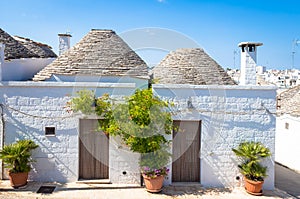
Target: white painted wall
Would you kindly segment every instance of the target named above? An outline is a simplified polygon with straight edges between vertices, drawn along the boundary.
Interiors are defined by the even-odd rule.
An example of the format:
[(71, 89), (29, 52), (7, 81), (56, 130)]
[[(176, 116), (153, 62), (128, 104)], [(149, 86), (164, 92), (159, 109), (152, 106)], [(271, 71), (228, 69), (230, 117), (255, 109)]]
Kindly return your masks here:
[[(208, 187), (214, 186), (219, 187), (235, 186), (237, 183), (235, 179), (240, 174), (237, 167), (238, 161), (231, 149), (234, 148), (243, 141), (259, 141), (269, 147), (273, 155), (263, 163), (269, 167), (268, 176), (265, 180), (264, 189), (274, 189), (274, 164), (275, 142), (275, 125), (276, 119), (274, 114), (276, 110), (275, 102), (276, 92), (276, 87), (240, 86), (203, 86), (181, 85), (159, 85), (153, 84), (154, 92), (163, 99), (175, 103), (171, 111), (176, 112), (173, 118), (177, 120), (201, 120), (202, 128), (201, 132), (200, 171), (200, 180), (202, 185)], [(168, 183), (171, 183), (172, 176), (170, 171), (168, 178)], [(188, 108), (188, 101), (192, 102), (192, 108)]]
[[(164, 99), (174, 102), (173, 112), (177, 112), (173, 118), (180, 120), (201, 120), (202, 127), (201, 138), (201, 177), (201, 184), (207, 186), (228, 187), (236, 184), (235, 178), (239, 173), (237, 167), (237, 160), (231, 150), (244, 140), (251, 140), (260, 141), (270, 148), (273, 155), (275, 148), (275, 116), (270, 113), (275, 113), (275, 100), (276, 92), (274, 87), (208, 86), (168, 85), (153, 85), (155, 93)], [(106, 93), (111, 93), (116, 97), (132, 94), (136, 88), (135, 84), (125, 83), (70, 82), (1, 82), (0, 87), (0, 102), (5, 105), (4, 109), (5, 133), (4, 140), (6, 144), (22, 138), (29, 138), (35, 140), (41, 147), (34, 152), (34, 157), (37, 161), (30, 175), (32, 180), (39, 181), (52, 181), (65, 182), (78, 180), (78, 128), (80, 115), (71, 116), (66, 112), (64, 107), (74, 93), (85, 88), (96, 90), (96, 97)], [(122, 183), (139, 184), (138, 154), (130, 153), (117, 138), (111, 138), (109, 147), (110, 181), (114, 183)], [(274, 189), (274, 155), (263, 163), (269, 167), (269, 176), (265, 181), (265, 189)], [(44, 126), (56, 126), (56, 137), (48, 137), (44, 135)], [(170, 184), (172, 179), (169, 174), (165, 183)], [(189, 98), (194, 108), (187, 108)], [(125, 176), (122, 171), (126, 171)]]
[[(288, 115), (284, 115), (277, 117), (276, 126), (276, 144), (275, 151), (276, 153), (275, 160), (280, 163), (290, 168), (299, 172), (300, 172), (300, 143), (299, 145), (300, 137), (300, 119), (299, 117), (295, 117)], [(286, 128), (287, 126), (288, 124), (288, 128)]]
[[(0, 102), (4, 105), (4, 141), (6, 144), (11, 143), (18, 139), (27, 138), (33, 139), (40, 147), (34, 152), (33, 156), (36, 161), (33, 169), (30, 174), (30, 179), (37, 181), (47, 181), (68, 182), (78, 180), (78, 153), (78, 149), (79, 131), (78, 133), (79, 118), (84, 117), (81, 115), (70, 115), (65, 109), (66, 103), (76, 91), (84, 89), (91, 89), (96, 91), (96, 97), (106, 93), (111, 93), (116, 97), (133, 94), (135, 88), (135, 84), (125, 83), (116, 83), (66, 82), (62, 83), (56, 82), (2, 82), (0, 85)], [(110, 177), (112, 182), (124, 182), (129, 179), (132, 180), (128, 183), (139, 183), (139, 177), (136, 176), (137, 168), (130, 165), (137, 165), (138, 159), (132, 157), (130, 153), (119, 150), (116, 144), (110, 144)], [(56, 136), (51, 137), (43, 135), (45, 126), (52, 126), (56, 127)], [(129, 177), (136, 175), (135, 180)], [(120, 173), (125, 170), (127, 175)], [(0, 136), (3, 136), (2, 130)], [(123, 155), (127, 153), (127, 157)]]
[(18, 59), (6, 60), (2, 63), (1, 67), (2, 73), (2, 81), (26, 81), (32, 79), (34, 75), (42, 69), (56, 59), (54, 58), (21, 58), (23, 59)]

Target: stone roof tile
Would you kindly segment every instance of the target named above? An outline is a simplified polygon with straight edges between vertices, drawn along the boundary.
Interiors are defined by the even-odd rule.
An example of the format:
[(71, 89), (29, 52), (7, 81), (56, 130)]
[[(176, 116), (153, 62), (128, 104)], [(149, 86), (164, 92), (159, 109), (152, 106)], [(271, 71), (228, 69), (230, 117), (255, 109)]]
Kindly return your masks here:
[(300, 117), (300, 85), (298, 85), (281, 93), (277, 95), (277, 113), (280, 115), (285, 114), (289, 114), (293, 116)]
[(25, 47), (31, 52), (32, 52), (38, 56), (40, 58), (55, 58), (58, 56), (52, 51), (52, 47), (51, 47), (46, 44), (40, 43), (41, 42), (36, 42), (27, 38), (25, 38), (18, 36), (14, 36), (12, 37)]
[(33, 81), (42, 81), (50, 78), (53, 74), (60, 75), (80, 75), (82, 74), (87, 75), (110, 76), (122, 76), (126, 75), (144, 78), (149, 78), (146, 64), (113, 30), (101, 30), (93, 29), (85, 36), (73, 47), (61, 55), (54, 61), (34, 76)]
[(197, 48), (191, 48), (189, 49), (178, 49), (175, 51), (169, 53), (153, 70), (153, 75), (154, 79), (157, 79), (159, 83), (164, 84), (183, 84), (206, 85), (234, 85), (236, 84), (232, 78), (226, 73), (222, 67), (207, 54), (205, 53), (203, 49)]
[(13, 59), (28, 58), (41, 58), (56, 57), (55, 53), (54, 53), (48, 45), (32, 41), (32, 40), (20, 37), (13, 37), (0, 28), (0, 43), (6, 44), (5, 45), (4, 56), (5, 60)]

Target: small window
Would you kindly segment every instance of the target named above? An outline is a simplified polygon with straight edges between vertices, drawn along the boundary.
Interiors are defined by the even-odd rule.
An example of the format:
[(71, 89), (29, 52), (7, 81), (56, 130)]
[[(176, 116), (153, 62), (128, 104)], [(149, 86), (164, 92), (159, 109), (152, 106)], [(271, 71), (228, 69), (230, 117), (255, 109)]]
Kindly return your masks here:
[(289, 123), (285, 123), (285, 129), (289, 129)]
[(45, 135), (48, 136), (55, 136), (55, 127), (45, 127)]

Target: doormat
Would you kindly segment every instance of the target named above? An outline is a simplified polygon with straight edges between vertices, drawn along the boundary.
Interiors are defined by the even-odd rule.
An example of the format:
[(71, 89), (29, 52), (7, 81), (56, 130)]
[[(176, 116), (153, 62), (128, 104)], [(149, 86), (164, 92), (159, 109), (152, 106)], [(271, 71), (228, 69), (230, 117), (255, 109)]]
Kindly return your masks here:
[(50, 194), (55, 190), (56, 186), (42, 186), (38, 189), (37, 193)]

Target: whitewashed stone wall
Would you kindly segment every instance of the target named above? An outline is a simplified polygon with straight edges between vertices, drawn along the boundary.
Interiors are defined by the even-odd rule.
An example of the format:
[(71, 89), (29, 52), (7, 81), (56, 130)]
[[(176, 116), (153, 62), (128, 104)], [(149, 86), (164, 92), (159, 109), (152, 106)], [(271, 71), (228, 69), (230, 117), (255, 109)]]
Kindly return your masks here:
[[(231, 149), (238, 146), (238, 144), (244, 141), (259, 141), (269, 147), (273, 155), (263, 163), (269, 167), (268, 176), (265, 180), (264, 188), (269, 189), (274, 189), (274, 164), (275, 142), (275, 127), (276, 119), (274, 114), (276, 110), (275, 102), (276, 92), (276, 87), (240, 86), (206, 86), (172, 85), (153, 85), (154, 92), (163, 99), (174, 103), (172, 110), (175, 113), (173, 118), (177, 120), (200, 120), (202, 125), (201, 130), (200, 172), (200, 183), (204, 186), (212, 187), (210, 186), (222, 187), (235, 186), (242, 183), (236, 182), (236, 176), (241, 176), (237, 168), (238, 161)], [(171, 173), (168, 177), (169, 184), (172, 178)]]
[[(48, 182), (49, 181), (66, 182), (74, 181), (78, 180), (78, 174), (79, 166), (78, 158), (79, 148), (78, 144), (79, 136), (78, 128), (80, 115), (71, 115), (65, 110), (66, 103), (77, 90), (88, 89), (95, 90), (98, 97), (104, 93), (110, 93), (116, 95), (132, 95), (135, 89), (135, 84), (93, 83), (78, 83), (38, 82), (2, 82), (0, 85), (0, 102), (3, 106), (4, 113), (3, 117), (4, 121), (4, 129), (2, 124), (0, 130), (3, 129), (0, 133), (1, 138), (4, 137), (5, 144), (11, 143), (16, 140), (26, 138), (33, 139), (40, 147), (34, 152), (33, 156), (36, 161), (33, 166), (30, 176), (31, 180)], [(113, 182), (126, 182), (126, 176), (130, 176), (137, 171), (135, 167), (131, 167), (130, 164), (134, 164), (133, 159), (124, 156), (122, 151), (119, 152), (115, 145), (110, 145), (110, 153), (111, 157), (110, 174)], [(45, 136), (44, 128), (48, 126), (56, 128), (56, 136)], [(124, 168), (128, 175), (120, 176), (120, 171), (124, 171)], [(122, 159), (121, 163), (117, 164), (116, 158)], [(4, 178), (6, 173), (3, 173)]]
[(299, 143), (300, 137), (300, 119), (299, 117), (295, 117), (288, 115), (284, 115), (277, 117), (276, 126), (276, 145), (275, 149), (276, 153), (275, 160), (280, 163), (290, 168), (299, 172), (300, 172), (300, 147)]
[(109, 166), (110, 164), (109, 171), (109, 178), (112, 183), (121, 184), (140, 184), (140, 173), (139, 162), (140, 154), (131, 152), (122, 142), (119, 137), (110, 137), (109, 146)]

